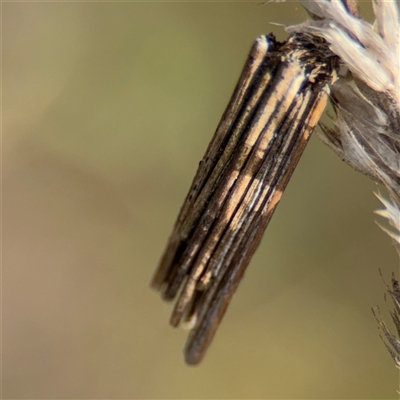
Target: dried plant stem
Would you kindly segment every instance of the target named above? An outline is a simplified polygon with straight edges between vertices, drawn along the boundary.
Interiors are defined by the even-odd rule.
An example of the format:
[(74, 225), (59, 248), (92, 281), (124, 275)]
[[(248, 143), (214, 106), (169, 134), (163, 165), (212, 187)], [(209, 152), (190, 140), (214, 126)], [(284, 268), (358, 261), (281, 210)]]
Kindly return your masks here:
[[(333, 118), (334, 130), (322, 124), (320, 137), (340, 158), (356, 170), (385, 186), (390, 199), (385, 199), (381, 194), (376, 195), (385, 208), (375, 212), (388, 221), (389, 227), (380, 226), (392, 239), (400, 255), (400, 21), (397, 0), (372, 0), (376, 20), (371, 24), (359, 18), (355, 0), (298, 0), (314, 18), (302, 24), (288, 28), (289, 32), (310, 33), (323, 38), (328, 42), (331, 50), (340, 58), (342, 65), (338, 80), (332, 85), (332, 96), (331, 100), (335, 113)], [(373, 311), (381, 330), (381, 335), (398, 368), (400, 368), (400, 341), (390, 332), (376, 307)], [(400, 338), (400, 294), (399, 283), (392, 275), (392, 289), (387, 286), (388, 292), (394, 303), (394, 308), (391, 315)]]

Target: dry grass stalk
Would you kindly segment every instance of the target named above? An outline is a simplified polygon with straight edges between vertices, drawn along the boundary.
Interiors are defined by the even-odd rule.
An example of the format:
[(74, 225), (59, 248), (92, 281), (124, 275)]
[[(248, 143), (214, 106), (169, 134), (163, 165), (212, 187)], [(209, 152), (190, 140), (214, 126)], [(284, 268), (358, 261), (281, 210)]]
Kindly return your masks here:
[[(354, 1), (324, 0), (299, 0), (314, 19), (302, 24), (288, 28), (289, 32), (306, 32), (322, 37), (328, 42), (332, 51), (341, 58), (343, 66), (339, 74), (339, 79), (333, 84), (331, 100), (336, 114), (333, 118), (334, 130), (321, 124), (322, 131), (320, 137), (339, 157), (353, 168), (385, 186), (388, 192), (389, 200), (376, 193), (384, 208), (375, 212), (388, 221), (389, 227), (380, 226), (392, 239), (400, 255), (400, 27), (399, 8), (396, 0), (372, 0), (376, 20), (371, 24), (359, 18)], [(400, 341), (389, 330), (376, 307), (374, 314), (377, 319), (384, 341), (398, 368), (400, 368)], [(386, 287), (395, 307), (391, 313), (399, 338), (400, 336), (400, 292), (399, 283), (392, 275), (392, 288)]]

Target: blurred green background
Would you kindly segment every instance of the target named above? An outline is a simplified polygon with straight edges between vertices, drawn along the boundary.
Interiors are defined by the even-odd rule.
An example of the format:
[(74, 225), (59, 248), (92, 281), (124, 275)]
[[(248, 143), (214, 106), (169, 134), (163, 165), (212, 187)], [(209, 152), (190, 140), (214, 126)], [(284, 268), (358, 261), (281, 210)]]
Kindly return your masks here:
[(237, 3), (2, 3), (3, 36), (3, 398), (280, 398), (284, 399), (395, 398), (399, 375), (380, 339), (370, 307), (379, 304), (389, 322), (383, 299), (384, 286), (378, 272), (379, 267), (388, 282), (399, 261), (389, 238), (375, 225), (372, 210), (381, 207), (372, 192), (377, 186), (345, 165), (314, 136), (310, 143), (203, 363), (195, 368), (184, 365), (182, 351), (187, 332), (167, 325), (171, 307), (149, 289), (149, 282), (196, 169), (231, 94), (250, 46), (257, 35), (274, 31), (282, 41), (286, 36), (283, 28), (268, 23), (294, 24), (307, 18), (298, 3), (261, 5), (257, 2)]

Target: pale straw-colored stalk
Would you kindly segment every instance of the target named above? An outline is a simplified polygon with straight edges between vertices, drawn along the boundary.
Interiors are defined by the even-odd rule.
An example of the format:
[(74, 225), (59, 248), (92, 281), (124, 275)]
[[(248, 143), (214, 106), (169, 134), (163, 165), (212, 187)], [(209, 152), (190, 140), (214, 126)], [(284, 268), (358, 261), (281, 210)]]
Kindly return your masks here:
[[(388, 192), (388, 199), (376, 193), (384, 208), (375, 212), (387, 220), (387, 226), (379, 225), (391, 237), (400, 255), (400, 30), (399, 7), (396, 0), (372, 0), (375, 17), (375, 22), (371, 24), (359, 18), (355, 0), (299, 0), (312, 17), (308, 22), (287, 28), (291, 32), (306, 32), (325, 38), (333, 52), (340, 58), (342, 65), (336, 81), (332, 86), (332, 94), (331, 99), (335, 113), (333, 119), (334, 129), (321, 124), (320, 138), (344, 161), (353, 168), (385, 186)], [(378, 307), (373, 312), (386, 339), (385, 343), (396, 364), (400, 369), (400, 341), (389, 330), (380, 316)], [(400, 338), (400, 295), (399, 282), (392, 276), (392, 288), (386, 287), (394, 303), (394, 309), (391, 315)]]

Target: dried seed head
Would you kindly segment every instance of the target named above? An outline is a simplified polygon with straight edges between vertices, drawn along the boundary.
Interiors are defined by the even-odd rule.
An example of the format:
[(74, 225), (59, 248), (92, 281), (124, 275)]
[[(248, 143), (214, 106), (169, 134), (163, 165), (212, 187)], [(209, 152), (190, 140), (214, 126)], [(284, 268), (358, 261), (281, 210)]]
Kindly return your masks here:
[(386, 209), (376, 212), (387, 219), (392, 229), (383, 228), (395, 242), (400, 252), (400, 29), (399, 9), (396, 0), (373, 0), (375, 19), (373, 25), (353, 15), (342, 1), (334, 0), (299, 0), (303, 5), (315, 18), (305, 23), (287, 28), (291, 32), (307, 32), (324, 38), (334, 53), (339, 56), (343, 64), (339, 78), (332, 86), (332, 103), (336, 114), (333, 121), (336, 128), (331, 129), (322, 124), (321, 139), (344, 161), (358, 171), (385, 185), (388, 190), (391, 202), (378, 195)]
[(395, 278), (393, 273), (391, 280), (391, 287), (385, 283), (386, 288), (387, 292), (393, 303), (393, 308), (390, 312), (390, 314), (396, 330), (397, 336), (390, 331), (386, 324), (383, 320), (378, 307), (373, 308), (372, 311), (378, 323), (378, 326), (380, 331), (380, 335), (384, 343), (393, 359), (395, 363), (396, 367), (400, 369), (400, 340), (398, 339), (400, 336), (400, 291), (399, 282)]

